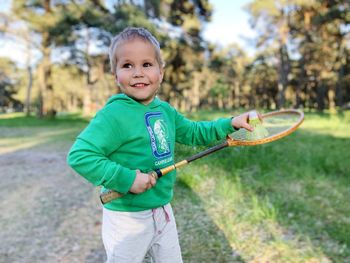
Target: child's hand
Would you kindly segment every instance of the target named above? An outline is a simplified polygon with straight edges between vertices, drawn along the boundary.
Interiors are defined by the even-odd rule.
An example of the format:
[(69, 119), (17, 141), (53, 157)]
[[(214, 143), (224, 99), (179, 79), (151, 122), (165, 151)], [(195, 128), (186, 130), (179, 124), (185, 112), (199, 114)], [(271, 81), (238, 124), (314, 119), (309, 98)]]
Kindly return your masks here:
[[(237, 116), (232, 119), (231, 124), (235, 129), (238, 129), (243, 128), (251, 132), (252, 131), (255, 129), (249, 124), (249, 112), (247, 112), (242, 114), (238, 116)], [(260, 120), (262, 121), (262, 119), (261, 114), (257, 113)]]
[(154, 177), (144, 173), (140, 172), (140, 170), (136, 170), (136, 177), (129, 191), (135, 194), (137, 194), (142, 193), (151, 188), (156, 184), (156, 180)]

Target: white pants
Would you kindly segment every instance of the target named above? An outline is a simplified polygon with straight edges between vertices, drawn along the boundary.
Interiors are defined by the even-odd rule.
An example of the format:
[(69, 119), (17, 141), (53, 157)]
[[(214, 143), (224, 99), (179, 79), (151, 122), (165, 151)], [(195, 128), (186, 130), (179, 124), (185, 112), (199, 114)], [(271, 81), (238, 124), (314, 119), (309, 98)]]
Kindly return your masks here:
[(178, 235), (175, 220), (171, 206), (169, 204), (159, 208), (138, 212), (127, 212), (113, 211), (103, 208), (102, 238), (107, 255), (107, 263), (142, 263), (147, 253), (152, 259), (153, 263), (182, 263), (181, 252), (178, 239)]

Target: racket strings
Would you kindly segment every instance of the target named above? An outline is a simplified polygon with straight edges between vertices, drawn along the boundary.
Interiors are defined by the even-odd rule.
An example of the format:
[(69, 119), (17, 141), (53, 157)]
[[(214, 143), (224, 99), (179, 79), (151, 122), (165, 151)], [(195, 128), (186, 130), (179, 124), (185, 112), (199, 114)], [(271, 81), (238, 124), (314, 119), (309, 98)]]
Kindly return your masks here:
[(240, 141), (254, 141), (268, 139), (275, 136), (279, 134), (287, 131), (293, 127), (299, 120), (300, 116), (296, 114), (288, 114), (287, 113), (283, 114), (269, 115), (263, 118), (263, 122), (255, 127), (255, 129), (252, 133), (247, 130), (242, 128), (235, 132), (229, 135), (232, 139)]

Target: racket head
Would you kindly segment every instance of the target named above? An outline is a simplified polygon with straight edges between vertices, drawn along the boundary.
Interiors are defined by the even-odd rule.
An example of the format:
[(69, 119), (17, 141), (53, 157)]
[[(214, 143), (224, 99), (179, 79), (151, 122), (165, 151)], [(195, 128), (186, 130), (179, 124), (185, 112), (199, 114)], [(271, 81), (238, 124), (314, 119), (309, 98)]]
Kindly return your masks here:
[(267, 133), (263, 137), (253, 138), (249, 135), (250, 132), (242, 128), (237, 131), (232, 133), (227, 137), (227, 141), (230, 146), (249, 146), (268, 143), (282, 138), (290, 134), (296, 130), (302, 123), (304, 119), (304, 112), (292, 109), (288, 110), (282, 110), (270, 112), (262, 115), (263, 122), (262, 123), (263, 128), (267, 130)]

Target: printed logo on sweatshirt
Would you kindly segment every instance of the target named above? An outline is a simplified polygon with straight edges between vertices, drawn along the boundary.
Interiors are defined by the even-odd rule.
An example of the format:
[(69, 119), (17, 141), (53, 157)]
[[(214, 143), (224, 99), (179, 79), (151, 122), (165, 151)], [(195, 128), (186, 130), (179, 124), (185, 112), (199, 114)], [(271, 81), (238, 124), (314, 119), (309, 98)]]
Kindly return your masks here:
[(160, 112), (153, 112), (149, 113), (145, 113), (145, 120), (147, 129), (150, 136), (150, 141), (153, 155), (158, 159), (161, 159), (167, 157), (171, 155), (170, 145), (169, 141), (169, 137), (168, 128), (163, 118), (162, 117), (162, 113)]

